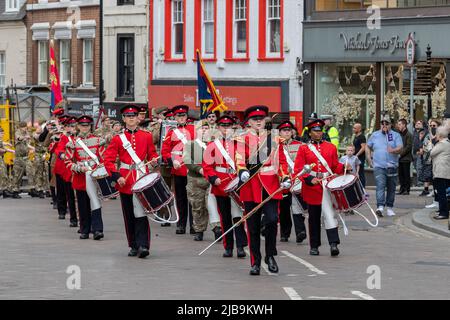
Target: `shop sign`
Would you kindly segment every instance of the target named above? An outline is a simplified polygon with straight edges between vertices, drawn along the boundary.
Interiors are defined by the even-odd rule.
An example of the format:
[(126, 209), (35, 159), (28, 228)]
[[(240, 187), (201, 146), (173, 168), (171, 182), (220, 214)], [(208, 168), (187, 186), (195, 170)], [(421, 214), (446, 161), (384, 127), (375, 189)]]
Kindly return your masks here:
[(387, 50), (393, 55), (397, 50), (406, 49), (406, 41), (402, 39), (399, 35), (395, 35), (389, 38), (384, 39), (377, 35), (373, 35), (369, 32), (364, 34), (359, 32), (354, 36), (349, 36), (342, 32), (341, 31), (340, 37), (344, 42), (344, 47), (345, 51), (368, 51), (372, 54), (374, 54), (379, 50)]
[(407, 65), (411, 66), (414, 64), (415, 56), (415, 42), (412, 35), (413, 34), (409, 34), (408, 38), (406, 42), (406, 49)]

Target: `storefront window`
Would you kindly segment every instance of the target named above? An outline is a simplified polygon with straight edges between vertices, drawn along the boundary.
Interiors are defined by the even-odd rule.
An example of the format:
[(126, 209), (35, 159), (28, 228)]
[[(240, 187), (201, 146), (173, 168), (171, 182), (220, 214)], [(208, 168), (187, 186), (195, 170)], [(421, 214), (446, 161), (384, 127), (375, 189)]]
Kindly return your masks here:
[[(433, 61), (431, 65), (431, 81), (430, 83), (429, 66), (425, 63), (420, 63), (416, 66), (417, 70), (417, 75), (414, 86), (414, 120), (425, 119), (429, 119), (428, 110), (428, 94), (431, 88), (432, 110), (432, 117), (441, 117), (445, 111), (446, 107), (446, 74), (445, 63), (438, 61)], [(398, 120), (403, 118), (409, 120), (411, 119), (409, 104), (410, 96), (410, 71), (405, 65), (398, 63), (396, 64), (385, 64), (385, 93), (383, 110), (394, 120)]]
[(315, 11), (325, 11), (348, 10), (357, 10), (364, 9), (368, 7), (373, 5), (377, 6), (381, 8), (401, 8), (418, 7), (441, 6), (450, 5), (450, 0), (316, 0), (315, 3)]
[(316, 110), (319, 115), (329, 114), (334, 116), (334, 126), (338, 129), (342, 148), (352, 142), (352, 125), (357, 122), (361, 123), (367, 134), (374, 131), (376, 123), (376, 84), (375, 63), (373, 64), (317, 64), (316, 77)]

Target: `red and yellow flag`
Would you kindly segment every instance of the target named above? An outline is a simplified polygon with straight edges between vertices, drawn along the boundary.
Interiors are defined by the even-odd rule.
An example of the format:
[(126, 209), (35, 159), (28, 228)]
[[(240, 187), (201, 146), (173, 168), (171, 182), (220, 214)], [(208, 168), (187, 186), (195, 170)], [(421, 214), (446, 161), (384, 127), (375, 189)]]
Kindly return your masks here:
[(56, 106), (57, 107), (63, 102), (63, 98), (61, 88), (60, 80), (57, 68), (54, 49), (53, 45), (53, 41), (51, 41), (50, 48), (50, 77), (49, 77), (51, 85), (51, 109), (54, 110)]

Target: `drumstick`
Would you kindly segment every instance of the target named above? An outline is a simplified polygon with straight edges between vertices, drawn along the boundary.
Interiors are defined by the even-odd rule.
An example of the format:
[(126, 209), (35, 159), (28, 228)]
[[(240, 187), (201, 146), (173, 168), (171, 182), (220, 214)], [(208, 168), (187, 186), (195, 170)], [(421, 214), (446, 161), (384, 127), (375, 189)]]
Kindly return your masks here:
[(344, 172), (344, 176), (346, 176), (347, 172), (348, 159), (347, 157), (345, 164)]
[[(156, 157), (149, 161), (144, 163), (143, 167), (147, 166), (149, 164), (153, 161), (158, 159), (161, 157)], [(125, 177), (125, 181), (129, 179), (127, 178), (129, 178), (131, 174), (134, 170), (130, 170), (126, 176)]]

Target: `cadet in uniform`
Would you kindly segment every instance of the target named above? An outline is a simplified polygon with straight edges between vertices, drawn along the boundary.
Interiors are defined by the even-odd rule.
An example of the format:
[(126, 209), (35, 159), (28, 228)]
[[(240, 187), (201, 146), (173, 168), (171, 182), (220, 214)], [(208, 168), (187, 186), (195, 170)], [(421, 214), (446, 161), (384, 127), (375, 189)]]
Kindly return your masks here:
[(183, 162), (183, 153), (184, 147), (190, 140), (195, 139), (195, 134), (194, 125), (187, 125), (187, 114), (190, 107), (183, 105), (173, 107), (172, 111), (178, 124), (177, 128), (172, 129), (168, 132), (162, 145), (161, 154), (164, 162), (168, 164), (169, 167), (172, 167), (171, 173), (174, 177), (176, 201), (180, 219), (177, 225), (176, 234), (185, 234), (188, 217), (190, 221), (190, 234), (196, 234), (192, 226), (192, 217), (191, 208), (188, 201), (186, 189), (187, 183), (187, 169)]
[(12, 184), (12, 191), (13, 195), (12, 197), (16, 199), (21, 198), (19, 192), (21, 187), (22, 179), (26, 171), (26, 166), (28, 158), (29, 150), (29, 145), (31, 137), (28, 133), (27, 126), (27, 122), (20, 122), (19, 127), (15, 135), (15, 155), (13, 171)]
[[(287, 164), (282, 145), (271, 136), (269, 131), (265, 129), (268, 110), (267, 106), (255, 106), (248, 108), (245, 112), (245, 116), (251, 128), (245, 135), (241, 136), (236, 155), (236, 163), (241, 183), (246, 184), (241, 186), (240, 199), (244, 202), (246, 215), (280, 188), (288, 189), (291, 185)], [(254, 214), (248, 218), (247, 223), (251, 256), (251, 275), (260, 275), (261, 255), (260, 248), (261, 216), (264, 212), (266, 222), (265, 249), (266, 256), (264, 261), (268, 264), (269, 272), (278, 273), (278, 267), (274, 257), (277, 253), (276, 246), (279, 201), (282, 200), (282, 194), (278, 192)]]
[(95, 130), (94, 133), (94, 134), (103, 139), (104, 139), (106, 145), (104, 146), (107, 146), (111, 140), (113, 136), (113, 134), (111, 124), (111, 120), (108, 116), (104, 115), (102, 119), (102, 127)]
[[(3, 128), (0, 127), (0, 192), (2, 196), (3, 194), (3, 198), (8, 198), (12, 196), (13, 194), (9, 192), (9, 183), (10, 181), (8, 173), (7, 168), (3, 159), (4, 154), (8, 151), (7, 147), (10, 144), (6, 144), (3, 140), (4, 136), (4, 132)], [(12, 151), (11, 149), (9, 152)]]
[(47, 153), (47, 149), (44, 143), (46, 141), (40, 142), (39, 137), (43, 130), (40, 126), (39, 126), (33, 136), (34, 145), (35, 149), (34, 156), (34, 173), (35, 173), (34, 177), (35, 187), (37, 195), (41, 198), (45, 198), (45, 192), (49, 190), (48, 185), (49, 178), (48, 169), (48, 164), (46, 158)]
[[(224, 115), (218, 119), (217, 123), (220, 132), (218, 137), (214, 141), (210, 142), (206, 150), (203, 165), (204, 172), (212, 187), (211, 191), (215, 198), (220, 216), (221, 227), (225, 232), (232, 227), (233, 223), (236, 223), (242, 216), (240, 207), (241, 203), (237, 204), (233, 201), (240, 201), (240, 199), (232, 200), (229, 195), (224, 190), (233, 179), (237, 177), (236, 165), (234, 160), (237, 147), (237, 143), (233, 135), (233, 129), (234, 121), (229, 115)], [(246, 255), (244, 249), (247, 245), (247, 241), (243, 224), (241, 224), (234, 229), (236, 239), (237, 257), (243, 259)], [(233, 238), (233, 233), (229, 232), (223, 239), (223, 243), (225, 251), (223, 257), (227, 258), (233, 256), (234, 243)]]
[[(117, 183), (116, 187), (120, 192), (123, 213), (128, 244), (131, 249), (127, 256), (137, 256), (140, 258), (144, 258), (149, 255), (150, 241), (150, 227), (148, 219), (136, 197), (132, 193), (131, 189), (139, 177), (144, 174), (142, 171), (147, 171), (144, 166), (141, 171), (137, 166), (142, 166), (142, 161), (150, 161), (152, 166), (156, 166), (158, 158), (151, 133), (139, 129), (137, 116), (139, 109), (135, 106), (126, 106), (121, 109), (121, 113), (126, 126), (123, 134), (114, 137), (104, 153), (104, 164), (108, 172)], [(118, 170), (116, 160), (118, 156), (121, 164)], [(134, 162), (133, 158), (139, 158), (140, 162), (138, 164)]]
[(98, 241), (104, 237), (103, 230), (103, 224), (100, 199), (99, 199), (96, 186), (91, 175), (92, 171), (101, 161), (105, 140), (92, 133), (91, 128), (93, 121), (92, 117), (84, 115), (77, 119), (79, 133), (76, 139), (68, 142), (66, 146), (66, 152), (65, 163), (67, 167), (73, 174), (73, 180), (72, 185), (76, 192), (77, 201), (80, 221), (80, 239), (88, 239), (91, 229), (94, 234), (93, 239)]
[(204, 231), (206, 231), (208, 224), (208, 220), (207, 201), (209, 184), (204, 175), (204, 170), (201, 165), (203, 160), (204, 152), (208, 143), (208, 134), (209, 126), (208, 122), (203, 120), (199, 124), (197, 132), (197, 139), (188, 141), (184, 148), (184, 162), (188, 170), (187, 181), (187, 194), (188, 200), (192, 208), (193, 226), (195, 233), (194, 241), (202, 241)]
[[(292, 227), (291, 211), (292, 209), (292, 217), (294, 221), (294, 225), (296, 236), (296, 242), (301, 243), (306, 237), (306, 230), (304, 222), (304, 217), (302, 214), (301, 209), (306, 210), (306, 205), (300, 195), (293, 194), (287, 189), (283, 194), (283, 199), (280, 204), (280, 214), (279, 218), (280, 222), (280, 234), (281, 242), (287, 242), (290, 236)], [(293, 123), (289, 121), (283, 121), (277, 128), (282, 139), (284, 139), (283, 143), (284, 151), (288, 165), (290, 174), (294, 174), (294, 165), (297, 154), (302, 143), (292, 139), (293, 133), (295, 127)]]
[[(321, 244), (320, 236), (321, 232), (321, 221), (322, 211), (324, 214), (325, 226), (332, 256), (336, 256), (339, 254), (338, 245), (340, 243), (337, 220), (334, 217), (331, 201), (327, 195), (324, 196), (324, 190), (326, 182), (326, 178), (333, 174), (342, 174), (344, 171), (344, 165), (339, 163), (336, 148), (332, 143), (323, 140), (323, 132), (324, 122), (319, 119), (308, 124), (308, 131), (312, 141), (306, 145), (301, 146), (295, 162), (295, 174), (299, 173), (305, 165), (315, 164), (313, 171), (300, 177), (303, 183), (302, 188), (303, 199), (308, 205), (309, 218), (310, 250), (310, 255), (319, 255), (319, 248)], [(346, 169), (352, 169), (349, 164)], [(319, 160), (320, 155), (323, 161)]]

